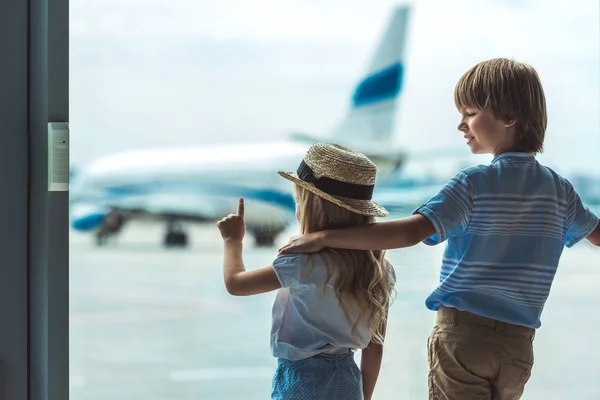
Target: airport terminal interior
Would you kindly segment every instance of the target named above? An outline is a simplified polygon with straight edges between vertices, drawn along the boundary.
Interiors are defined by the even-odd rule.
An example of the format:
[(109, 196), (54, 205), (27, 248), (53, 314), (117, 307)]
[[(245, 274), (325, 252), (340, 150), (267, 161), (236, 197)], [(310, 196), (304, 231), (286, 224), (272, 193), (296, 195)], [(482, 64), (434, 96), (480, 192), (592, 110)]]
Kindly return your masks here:
[[(246, 297), (230, 296), (223, 283), (223, 242), (215, 222), (235, 211), (239, 196), (245, 198), (244, 262), (248, 270), (271, 265), (280, 247), (299, 232), (293, 186), (276, 171), (295, 171), (310, 144), (326, 140), (364, 152), (377, 166), (378, 174), (373, 199), (391, 212), (387, 220), (406, 216), (438, 191), (456, 171), (491, 159), (471, 154), (457, 128), (458, 116), (452, 95), (457, 78), (475, 62), (498, 55), (518, 58), (535, 64), (545, 84), (549, 114), (546, 149), (538, 159), (568, 177), (588, 208), (600, 216), (600, 89), (600, 6), (597, 1), (565, 2), (535, 0), (520, 2), (425, 1), (323, 2), (209, 0), (1, 0), (0, 9), (0, 118), (4, 142), (0, 149), (0, 400), (256, 400), (269, 398), (277, 361), (272, 355), (269, 341), (275, 292)], [(600, 399), (600, 343), (597, 339), (600, 322), (600, 249), (584, 241), (564, 251), (535, 339), (535, 363), (523, 400)], [(396, 296), (390, 310), (382, 366), (373, 399), (427, 399), (427, 339), (436, 318), (423, 301), (439, 281), (443, 246), (419, 245), (386, 253), (397, 274)], [(514, 20), (514, 30), (500, 33), (501, 21)], [(360, 366), (361, 351), (354, 358)]]

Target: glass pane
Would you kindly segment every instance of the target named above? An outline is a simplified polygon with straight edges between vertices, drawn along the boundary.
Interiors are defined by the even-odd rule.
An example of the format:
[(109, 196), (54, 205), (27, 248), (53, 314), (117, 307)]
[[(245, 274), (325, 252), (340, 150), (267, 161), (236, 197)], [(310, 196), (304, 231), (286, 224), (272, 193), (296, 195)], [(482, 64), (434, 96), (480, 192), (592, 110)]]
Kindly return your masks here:
[[(240, 298), (228, 294), (223, 283), (223, 243), (214, 222), (235, 210), (238, 196), (246, 198), (248, 231), (245, 239), (244, 260), (248, 270), (271, 264), (279, 247), (299, 231), (291, 184), (275, 173), (279, 168), (295, 172), (311, 139), (340, 143), (367, 154), (380, 167), (374, 198), (392, 212), (388, 220), (405, 216), (437, 192), (448, 179), (464, 167), (492, 161), (490, 155), (472, 155), (457, 128), (459, 117), (452, 94), (458, 78), (479, 60), (506, 55), (533, 65), (542, 79), (549, 111), (544, 153), (537, 158), (570, 180), (586, 204), (600, 214), (600, 171), (597, 160), (600, 147), (599, 109), (598, 2), (492, 2), (452, 1), (419, 2), (405, 15), (390, 2), (292, 1), (91, 1), (71, 0), (70, 78), (73, 179), (71, 194), (71, 395), (73, 400), (108, 399), (121, 400), (268, 399), (277, 362), (270, 351), (271, 311), (276, 292)], [(524, 395), (530, 399), (599, 398), (594, 355), (600, 353), (593, 316), (599, 312), (597, 249), (585, 242), (565, 251), (535, 341), (535, 366)], [(391, 308), (383, 362), (374, 397), (378, 399), (424, 399), (427, 392), (427, 339), (436, 317), (423, 303), (439, 281), (443, 246), (419, 246), (387, 252), (398, 276), (396, 299)], [(360, 365), (360, 350), (354, 359)]]

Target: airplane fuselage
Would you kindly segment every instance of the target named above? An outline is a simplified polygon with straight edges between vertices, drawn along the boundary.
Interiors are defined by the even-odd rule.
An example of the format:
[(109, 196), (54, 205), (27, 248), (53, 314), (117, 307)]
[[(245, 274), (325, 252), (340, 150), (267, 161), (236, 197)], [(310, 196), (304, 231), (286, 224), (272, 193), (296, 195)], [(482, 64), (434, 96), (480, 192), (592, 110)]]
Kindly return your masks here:
[[(257, 225), (279, 229), (288, 225), (295, 209), (291, 183), (283, 179), (277, 174), (277, 170), (295, 171), (309, 145), (301, 143), (280, 142), (275, 143), (144, 150), (125, 152), (99, 159), (82, 172), (73, 188), (71, 198), (73, 213), (76, 219), (78, 208), (89, 214), (90, 207), (98, 207), (97, 219), (109, 209), (130, 210), (143, 209), (150, 214), (166, 214), (179, 215), (184, 220), (187, 213), (196, 219), (213, 220), (220, 218), (234, 211), (236, 196), (246, 198), (246, 221), (249, 226)], [(73, 222), (75, 229), (92, 230), (98, 228), (92, 221)]]

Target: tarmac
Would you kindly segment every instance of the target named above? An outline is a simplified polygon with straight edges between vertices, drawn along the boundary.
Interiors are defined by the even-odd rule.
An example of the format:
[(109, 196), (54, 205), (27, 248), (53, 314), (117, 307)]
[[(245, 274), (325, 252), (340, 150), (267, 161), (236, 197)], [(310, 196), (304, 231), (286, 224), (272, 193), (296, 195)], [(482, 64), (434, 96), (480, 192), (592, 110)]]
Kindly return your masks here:
[[(153, 224), (138, 224), (127, 227), (118, 241), (97, 248), (91, 236), (71, 232), (70, 249), (70, 313), (71, 400), (259, 400), (269, 399), (275, 360), (270, 354), (269, 341), (271, 310), (274, 293), (248, 297), (233, 297), (226, 292), (222, 278), (222, 244), (219, 233), (213, 225), (196, 226), (190, 231), (191, 247), (184, 249), (164, 249), (161, 244), (164, 227)], [(566, 249), (535, 340), (535, 365), (523, 399), (559, 399), (600, 400), (600, 250), (583, 242), (572, 249)], [(424, 300), (437, 281), (442, 247), (419, 245), (412, 248), (388, 252), (388, 257), (395, 267), (398, 278), (396, 299), (391, 308), (382, 368), (374, 396), (376, 400), (427, 399), (427, 365), (426, 342), (436, 315), (424, 307)], [(276, 255), (277, 245), (285, 242), (294, 232), (283, 234), (274, 248), (254, 248), (249, 240), (245, 247), (245, 264), (248, 269), (269, 265)]]

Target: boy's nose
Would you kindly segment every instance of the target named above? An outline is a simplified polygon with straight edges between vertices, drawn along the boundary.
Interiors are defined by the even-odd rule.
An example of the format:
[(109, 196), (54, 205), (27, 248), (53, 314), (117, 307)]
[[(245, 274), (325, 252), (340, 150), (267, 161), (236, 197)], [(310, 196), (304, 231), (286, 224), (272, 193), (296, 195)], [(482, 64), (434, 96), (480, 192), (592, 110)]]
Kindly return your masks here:
[(465, 123), (461, 121), (458, 126), (457, 129), (462, 132), (465, 132), (466, 130), (466, 125)]

